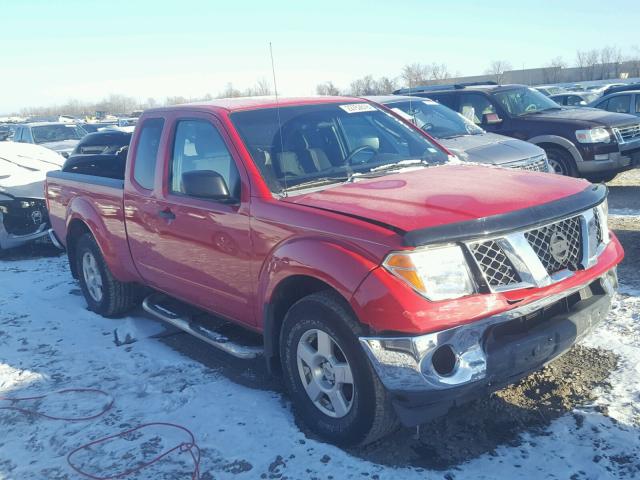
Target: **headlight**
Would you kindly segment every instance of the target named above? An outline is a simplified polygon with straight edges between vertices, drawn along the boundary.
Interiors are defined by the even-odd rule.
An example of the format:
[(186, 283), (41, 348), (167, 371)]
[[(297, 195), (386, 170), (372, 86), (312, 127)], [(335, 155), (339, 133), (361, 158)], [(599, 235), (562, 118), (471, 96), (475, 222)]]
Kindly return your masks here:
[(581, 143), (610, 143), (611, 137), (608, 131), (604, 128), (600, 127), (598, 127), (588, 130), (578, 130), (575, 132), (577, 141)]
[(433, 301), (458, 298), (475, 292), (474, 284), (463, 252), (459, 246), (447, 246), (423, 249), (406, 252), (397, 252), (389, 254), (383, 264), (386, 269), (428, 299)]
[(596, 207), (600, 218), (600, 225), (603, 243), (605, 244), (609, 243), (610, 240), (608, 224), (608, 199), (605, 199), (601, 204)]

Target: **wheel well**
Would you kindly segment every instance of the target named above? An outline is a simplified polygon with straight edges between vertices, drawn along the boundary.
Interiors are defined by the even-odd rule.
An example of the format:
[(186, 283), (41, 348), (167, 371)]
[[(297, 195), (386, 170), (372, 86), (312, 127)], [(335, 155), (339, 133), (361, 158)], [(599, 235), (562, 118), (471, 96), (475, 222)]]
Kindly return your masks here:
[(76, 246), (77, 242), (82, 235), (86, 233), (92, 233), (85, 223), (80, 220), (76, 219), (69, 224), (66, 242), (67, 254), (70, 268), (73, 278), (78, 278), (78, 273), (76, 267)]
[(267, 367), (271, 373), (281, 373), (281, 368), (279, 359), (280, 341), (280, 334), (283, 321), (286, 314), (293, 304), (304, 297), (317, 292), (329, 290), (334, 291), (338, 296), (343, 297), (337, 291), (328, 284), (316, 278), (302, 275), (294, 275), (283, 280), (276, 288), (269, 303), (265, 306), (264, 321), (264, 333), (265, 358), (267, 361)]
[(571, 153), (565, 146), (553, 143), (547, 142), (543, 142), (536, 145), (546, 151), (549, 149), (553, 150), (557, 150), (561, 151), (566, 154), (569, 159), (575, 164), (575, 161), (572, 154)]

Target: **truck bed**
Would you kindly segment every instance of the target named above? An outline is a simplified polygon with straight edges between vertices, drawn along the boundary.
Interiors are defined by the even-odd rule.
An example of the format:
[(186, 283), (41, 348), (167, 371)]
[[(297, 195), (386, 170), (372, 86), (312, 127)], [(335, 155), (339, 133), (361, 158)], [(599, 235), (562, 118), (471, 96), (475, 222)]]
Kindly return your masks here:
[(123, 206), (124, 184), (123, 180), (99, 176), (59, 171), (52, 171), (47, 174), (45, 191), (52, 229), (58, 241), (70, 252), (67, 242), (68, 231), (73, 228), (83, 228), (81, 222), (89, 223), (106, 261), (116, 278), (126, 281), (137, 280), (137, 275), (130, 255), (126, 233)]

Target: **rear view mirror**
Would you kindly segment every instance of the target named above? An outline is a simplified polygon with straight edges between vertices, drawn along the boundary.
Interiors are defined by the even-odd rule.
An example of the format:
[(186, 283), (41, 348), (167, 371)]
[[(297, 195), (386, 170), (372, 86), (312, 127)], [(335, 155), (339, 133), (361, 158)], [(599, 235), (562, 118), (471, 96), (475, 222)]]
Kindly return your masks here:
[(488, 114), (483, 114), (483, 116), (482, 123), (486, 125), (491, 125), (498, 124), (502, 122), (502, 119), (495, 113), (486, 113)]
[(200, 198), (211, 199), (219, 201), (227, 201), (232, 199), (227, 185), (223, 177), (217, 172), (209, 170), (197, 170), (182, 173), (182, 191), (187, 195)]

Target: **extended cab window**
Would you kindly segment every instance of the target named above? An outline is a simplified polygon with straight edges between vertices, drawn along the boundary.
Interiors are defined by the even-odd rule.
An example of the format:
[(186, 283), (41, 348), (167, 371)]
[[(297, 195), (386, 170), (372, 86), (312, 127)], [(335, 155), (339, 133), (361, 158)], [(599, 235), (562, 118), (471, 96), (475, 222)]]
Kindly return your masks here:
[(183, 120), (178, 122), (176, 130), (171, 166), (170, 189), (173, 193), (186, 194), (183, 183), (183, 174), (196, 171), (207, 172), (214, 172), (220, 175), (224, 180), (232, 197), (236, 199), (240, 198), (240, 180), (237, 166), (217, 128), (208, 121), (198, 120)]
[(142, 187), (149, 190), (153, 189), (155, 171), (157, 154), (159, 146), (164, 123), (164, 119), (156, 118), (144, 121), (139, 136), (134, 159), (134, 180)]
[(491, 103), (487, 97), (481, 94), (473, 93), (461, 95), (459, 110), (462, 115), (467, 119), (477, 125), (482, 124), (484, 115), (496, 113), (495, 106)]

